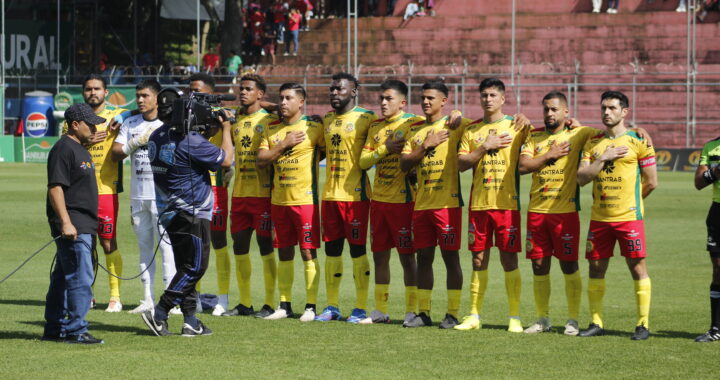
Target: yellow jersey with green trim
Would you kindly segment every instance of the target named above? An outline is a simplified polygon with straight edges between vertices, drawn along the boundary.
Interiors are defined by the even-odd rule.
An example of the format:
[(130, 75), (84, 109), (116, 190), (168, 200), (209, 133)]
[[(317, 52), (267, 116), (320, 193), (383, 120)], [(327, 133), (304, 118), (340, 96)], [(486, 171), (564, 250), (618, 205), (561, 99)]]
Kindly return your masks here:
[[(699, 165), (704, 165), (713, 168), (720, 165), (720, 137), (705, 144), (701, 153)], [(713, 182), (713, 202), (720, 203), (720, 180)]]
[(626, 146), (629, 150), (627, 156), (606, 162), (603, 168), (593, 181), (593, 200), (591, 220), (605, 222), (617, 222), (643, 220), (644, 208), (642, 196), (641, 168), (655, 165), (655, 153), (653, 147), (647, 145), (647, 141), (639, 137), (635, 131), (629, 130), (624, 134), (611, 139), (605, 132), (592, 137), (585, 145), (582, 154), (582, 161), (591, 163), (603, 154), (609, 146)]
[(552, 145), (569, 142), (569, 154), (556, 160), (549, 161), (540, 169), (532, 173), (532, 182), (530, 191), (529, 212), (550, 214), (575, 212), (580, 210), (580, 194), (577, 179), (577, 170), (581, 154), (586, 142), (601, 131), (589, 127), (582, 126), (571, 129), (564, 128), (554, 133), (542, 128), (531, 131), (521, 149), (520, 155), (534, 158), (546, 154)]
[[(95, 172), (99, 195), (117, 194), (123, 191), (122, 162), (113, 160), (110, 153), (111, 149), (120, 128), (113, 130), (108, 130), (108, 125), (114, 118), (122, 123), (123, 119), (131, 115), (129, 110), (112, 106), (106, 103), (102, 110), (96, 113), (97, 116), (104, 118), (107, 122), (95, 126), (98, 132), (107, 131), (107, 135), (104, 141), (92, 145), (87, 148), (90, 153), (95, 167)], [(62, 133), (66, 135), (68, 128), (67, 121), (63, 123)]]
[(505, 115), (502, 119), (491, 123), (487, 123), (480, 119), (468, 126), (462, 137), (458, 154), (463, 155), (468, 154), (479, 148), (490, 134), (502, 135), (507, 134), (513, 138), (510, 145), (504, 148), (487, 152), (473, 168), (473, 181), (470, 199), (470, 206), (472, 211), (489, 210), (519, 210), (519, 182), (518, 161), (520, 149), (527, 135), (524, 131), (516, 132), (513, 117)]
[(248, 115), (237, 112), (236, 121), (232, 126), (231, 133), (235, 149), (235, 177), (232, 197), (271, 197), (271, 177), (270, 168), (259, 169), (256, 165), (257, 152), (263, 133), (269, 124), (277, 121), (279, 117), (262, 109)]
[(423, 121), (411, 125), (410, 130), (402, 154), (409, 154), (418, 146), (422, 144), (431, 130), (437, 132), (443, 129), (449, 130), (449, 139), (432, 149), (427, 151), (415, 169), (417, 177), (417, 191), (414, 210), (425, 210), (462, 207), (463, 205), (458, 167), (458, 145), (462, 135), (471, 120), (464, 117), (459, 127), (452, 131), (446, 126), (447, 116), (431, 124)]
[(299, 144), (283, 153), (273, 164), (273, 182), (271, 198), (271, 203), (275, 205), (288, 206), (312, 204), (318, 204), (318, 199), (319, 165), (320, 151), (325, 149), (322, 123), (312, 122), (304, 115), (300, 120), (288, 125), (281, 120), (274, 121), (264, 130), (259, 145), (258, 150), (273, 148), (285, 138), (288, 132), (295, 131), (303, 131), (306, 135), (304, 140)]
[[(211, 182), (211, 186), (219, 186), (226, 187), (230, 184), (224, 182), (223, 177), (226, 169), (220, 168), (216, 171), (209, 171), (210, 175)], [(207, 140), (217, 147), (221, 147), (222, 143), (222, 136), (223, 134), (221, 128), (217, 133)]]
[(367, 137), (370, 124), (378, 118), (374, 113), (356, 105), (352, 110), (342, 114), (338, 114), (334, 111), (328, 112), (323, 119), (325, 144), (326, 148), (326, 176), (322, 200), (331, 201), (360, 201), (369, 200), (372, 191), (366, 171), (361, 169), (359, 163), (361, 152)]
[(371, 124), (360, 158), (360, 166), (368, 168), (375, 165), (372, 200), (389, 203), (404, 203), (413, 202), (415, 197), (416, 185), (400, 168), (400, 154), (393, 154), (388, 151), (385, 144), (388, 138), (396, 140), (406, 139), (410, 130), (410, 126), (417, 123), (424, 123), (424, 118), (408, 113), (400, 113), (389, 118), (377, 120)]

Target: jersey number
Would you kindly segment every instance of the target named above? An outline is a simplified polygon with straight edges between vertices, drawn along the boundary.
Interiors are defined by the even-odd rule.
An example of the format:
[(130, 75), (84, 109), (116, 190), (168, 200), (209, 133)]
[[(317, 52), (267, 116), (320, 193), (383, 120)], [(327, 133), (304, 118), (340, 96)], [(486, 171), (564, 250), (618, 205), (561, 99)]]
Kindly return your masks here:
[(440, 235), (443, 241), (443, 244), (446, 245), (454, 245), (455, 238), (455, 234), (453, 233), (448, 233), (446, 234), (444, 233)]
[(113, 232), (113, 224), (111, 223), (102, 223), (102, 230), (103, 234), (112, 234)]
[(303, 235), (303, 241), (306, 243), (312, 243), (312, 232), (310, 231), (305, 231)]
[(641, 239), (636, 239), (634, 240), (630, 239), (632, 240), (627, 240), (628, 252), (638, 252), (642, 250), (642, 244)]
[(409, 236), (400, 236), (398, 239), (398, 248), (410, 248), (411, 246), (411, 237)]

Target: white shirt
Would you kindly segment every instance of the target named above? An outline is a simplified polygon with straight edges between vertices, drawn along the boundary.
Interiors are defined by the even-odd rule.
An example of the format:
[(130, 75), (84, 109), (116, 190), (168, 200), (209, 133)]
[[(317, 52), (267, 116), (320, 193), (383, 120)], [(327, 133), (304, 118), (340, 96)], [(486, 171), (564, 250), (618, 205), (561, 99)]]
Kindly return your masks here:
[[(130, 155), (131, 165), (131, 188), (130, 199), (135, 200), (155, 200), (155, 193), (153, 175), (146, 146), (142, 146), (136, 150)], [(117, 136), (114, 142), (125, 145), (129, 139), (136, 137), (148, 128), (156, 128), (164, 124), (158, 119), (148, 121), (144, 120), (142, 114), (129, 117), (125, 120), (120, 128)]]

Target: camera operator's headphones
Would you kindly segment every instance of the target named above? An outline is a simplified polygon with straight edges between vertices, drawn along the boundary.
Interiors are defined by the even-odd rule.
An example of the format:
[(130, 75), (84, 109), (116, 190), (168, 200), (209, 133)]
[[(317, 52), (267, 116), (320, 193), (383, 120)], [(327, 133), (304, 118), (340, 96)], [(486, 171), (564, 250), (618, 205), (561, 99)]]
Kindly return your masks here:
[(158, 104), (158, 117), (162, 120), (167, 120), (171, 118), (173, 107), (173, 102), (184, 95), (183, 91), (177, 88), (173, 87), (166, 87), (161, 90), (158, 94), (157, 98)]

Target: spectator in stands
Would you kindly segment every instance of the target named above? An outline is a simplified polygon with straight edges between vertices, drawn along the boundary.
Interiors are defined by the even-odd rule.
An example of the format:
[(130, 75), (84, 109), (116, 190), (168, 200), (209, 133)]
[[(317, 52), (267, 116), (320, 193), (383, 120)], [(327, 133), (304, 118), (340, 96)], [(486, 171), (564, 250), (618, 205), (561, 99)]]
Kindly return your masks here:
[(685, 12), (687, 11), (686, 6), (686, 0), (679, 0), (679, 2), (678, 6), (675, 11), (678, 12)]
[(229, 75), (236, 76), (242, 63), (243, 63), (241, 57), (237, 55), (236, 50), (230, 50), (230, 56), (226, 59), (225, 64), (227, 68)]
[(425, 12), (431, 16), (435, 16), (434, 4), (434, 0), (425, 0)]
[(264, 55), (270, 57), (271, 64), (275, 65), (275, 43), (277, 38), (275, 28), (272, 24), (268, 23), (265, 26), (263, 33), (263, 49)]
[(283, 43), (282, 37), (284, 34), (284, 29), (287, 11), (287, 2), (280, 0), (275, 0), (273, 4), (271, 5), (270, 10), (272, 14), (273, 28), (274, 26), (275, 34), (277, 39), (277, 43)]
[(406, 7), (404, 16), (404, 20), (408, 20), (410, 18), (415, 17), (420, 11), (419, 1), (411, 1)]
[(287, 18), (286, 51), (283, 56), (288, 56), (290, 53), (290, 43), (292, 42), (294, 45), (293, 56), (297, 56), (299, 41), (299, 32), (301, 20), (302, 17), (299, 12), (297, 8), (292, 8), (289, 13)]
[(718, 11), (718, 0), (700, 0), (698, 6), (695, 10), (698, 12), (697, 17), (700, 22), (703, 22), (709, 11), (713, 10)]
[(310, 0), (294, 0), (293, 7), (297, 9), (299, 13), (302, 17), (302, 23), (301, 25), (303, 30), (308, 31), (309, 29), (309, 25), (308, 20), (312, 17), (314, 8)]
[(618, 13), (619, 1), (620, 0), (608, 0), (608, 8), (606, 12), (610, 14), (614, 14)]
[(203, 66), (203, 70), (207, 72), (211, 72), (218, 67), (220, 59), (219, 55), (216, 53), (217, 49), (212, 47), (208, 51), (202, 58)]
[(387, 0), (387, 11), (386, 16), (393, 16), (394, 13), (397, 0)]

